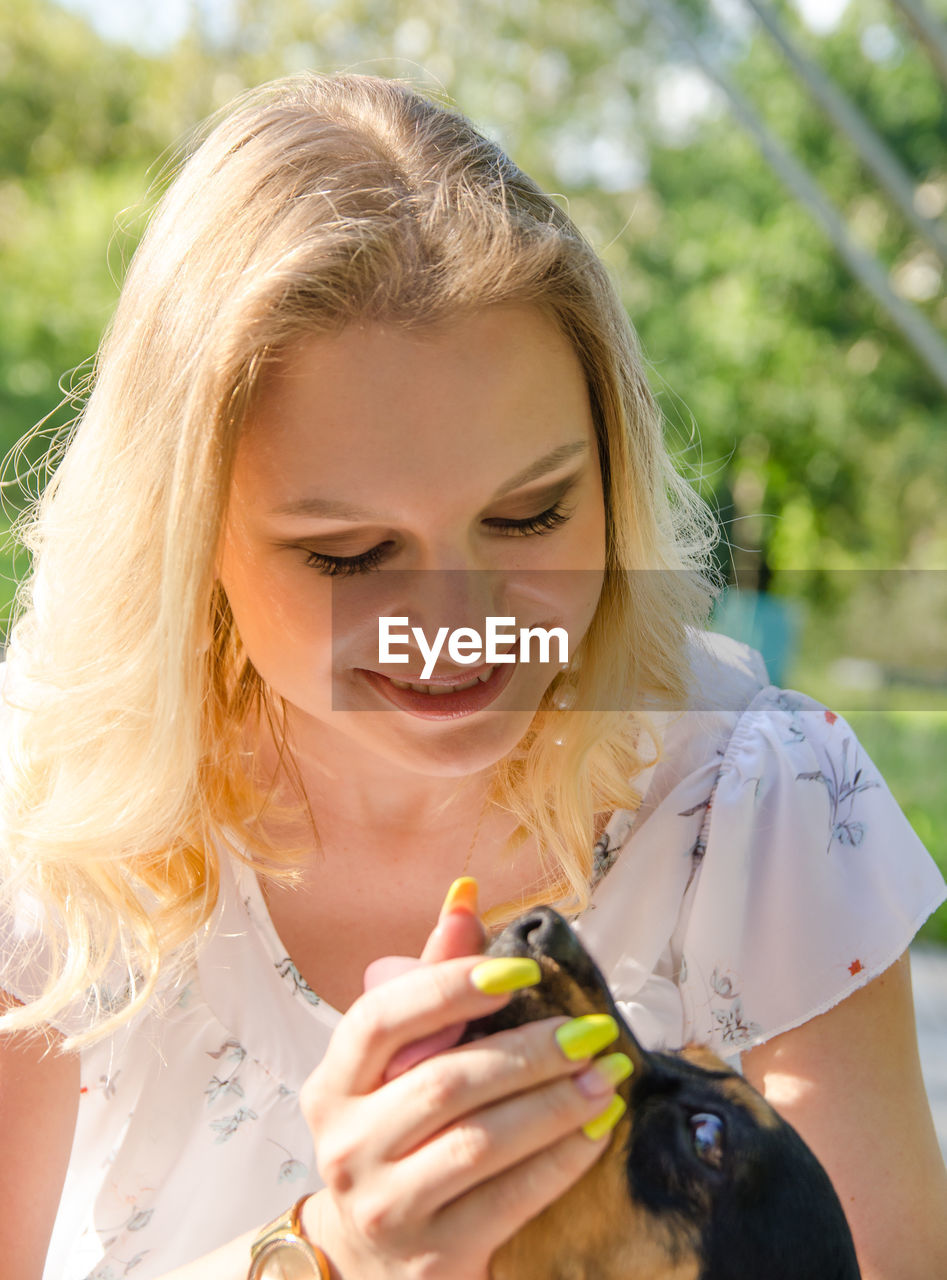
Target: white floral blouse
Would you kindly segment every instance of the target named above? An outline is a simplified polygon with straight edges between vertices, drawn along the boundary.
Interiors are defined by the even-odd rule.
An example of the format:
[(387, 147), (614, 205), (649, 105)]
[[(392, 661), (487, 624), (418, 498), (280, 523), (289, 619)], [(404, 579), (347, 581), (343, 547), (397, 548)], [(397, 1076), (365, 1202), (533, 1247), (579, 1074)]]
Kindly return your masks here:
[[(713, 640), (694, 661), (704, 708), (662, 717), (664, 745), (660, 760), (636, 781), (645, 796), (638, 812), (616, 811), (595, 849), (595, 892), (577, 927), (608, 977), (633, 1029), (646, 1045), (675, 1047), (697, 1038), (730, 1057), (829, 1008), (893, 963), (947, 892), (940, 874), (842, 717), (802, 695), (768, 686), (759, 656), (737, 643)], [(308, 1130), (298, 1111), (297, 1091), (324, 1051), (340, 1015), (306, 985), (274, 930), (255, 876), (245, 865), (227, 862), (212, 929), (173, 1005), (148, 1012), (120, 1033), (83, 1053), (78, 1127), (44, 1280), (151, 1280), (270, 1218), (319, 1183)]]

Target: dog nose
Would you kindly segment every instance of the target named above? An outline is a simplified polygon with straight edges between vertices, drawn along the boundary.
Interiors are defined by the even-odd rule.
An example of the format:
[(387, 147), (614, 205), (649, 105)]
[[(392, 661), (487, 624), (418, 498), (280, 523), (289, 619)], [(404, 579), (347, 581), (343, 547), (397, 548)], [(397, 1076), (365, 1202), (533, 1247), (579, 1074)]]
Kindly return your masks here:
[(510, 925), (510, 931), (525, 953), (531, 955), (545, 955), (562, 963), (573, 957), (577, 949), (576, 939), (566, 922), (551, 908), (538, 906)]

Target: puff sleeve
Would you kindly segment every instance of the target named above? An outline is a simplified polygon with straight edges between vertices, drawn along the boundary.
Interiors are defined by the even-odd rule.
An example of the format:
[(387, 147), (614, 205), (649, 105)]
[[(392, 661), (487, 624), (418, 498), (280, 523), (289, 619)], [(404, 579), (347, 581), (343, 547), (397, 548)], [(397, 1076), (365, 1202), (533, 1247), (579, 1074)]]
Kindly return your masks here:
[(920, 925), (947, 896), (943, 878), (844, 718), (802, 694), (769, 687), (759, 692), (739, 718), (719, 762), (694, 854), (694, 865), (673, 941), (683, 1006), (684, 1038), (705, 1042), (729, 1057), (824, 1012), (889, 967), (907, 947)]

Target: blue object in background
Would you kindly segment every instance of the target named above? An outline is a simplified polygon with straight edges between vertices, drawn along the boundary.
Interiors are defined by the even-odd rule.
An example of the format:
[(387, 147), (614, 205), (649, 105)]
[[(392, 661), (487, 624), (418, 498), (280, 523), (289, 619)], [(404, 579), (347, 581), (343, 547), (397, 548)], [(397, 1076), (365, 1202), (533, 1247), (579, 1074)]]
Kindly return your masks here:
[(718, 599), (711, 621), (711, 629), (746, 643), (761, 653), (771, 681), (776, 685), (784, 685), (788, 668), (794, 654), (801, 620), (801, 609), (798, 602), (763, 592), (727, 588)]

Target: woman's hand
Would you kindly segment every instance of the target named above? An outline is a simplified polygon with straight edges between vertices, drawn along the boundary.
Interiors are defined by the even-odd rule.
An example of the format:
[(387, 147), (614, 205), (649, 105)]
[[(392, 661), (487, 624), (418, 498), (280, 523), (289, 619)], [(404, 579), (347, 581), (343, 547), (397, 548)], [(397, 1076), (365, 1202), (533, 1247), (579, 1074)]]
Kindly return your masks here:
[[(484, 974), (495, 976), (498, 962), (469, 955), (417, 964), (367, 991), (350, 1009), (335, 1032), (325, 1058), (303, 1087), (301, 1105), (313, 1134), (318, 1164), (327, 1187), (305, 1205), (304, 1222), (308, 1233), (324, 1248), (340, 1278), (355, 1280), (487, 1280), (490, 1255), (521, 1226), (559, 1196), (591, 1166), (607, 1145), (607, 1136), (592, 1140), (581, 1129), (608, 1108), (613, 1087), (589, 1059), (604, 1043), (584, 1044), (581, 1057), (568, 1057), (554, 1034), (567, 1020), (561, 1017), (533, 1023), (427, 1057), (390, 1079), (388, 1065), (406, 1047), (501, 1008), (509, 997), (481, 991)], [(520, 986), (536, 979), (525, 973)]]
[[(420, 958), (400, 956), (385, 956), (371, 963), (364, 972), (364, 986), (367, 990), (421, 965), (460, 956), (476, 954), (482, 950), (486, 937), (477, 909), (478, 884), (472, 877), (462, 877), (451, 885), (434, 929), (427, 939)], [(385, 1069), (385, 1080), (391, 1079), (413, 1065), (436, 1053), (456, 1045), (462, 1037), (466, 1023), (456, 1023), (406, 1046), (397, 1053)]]

